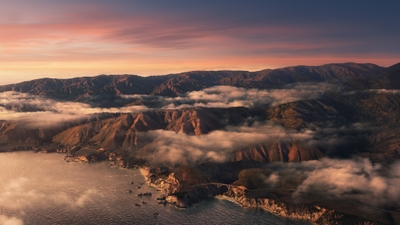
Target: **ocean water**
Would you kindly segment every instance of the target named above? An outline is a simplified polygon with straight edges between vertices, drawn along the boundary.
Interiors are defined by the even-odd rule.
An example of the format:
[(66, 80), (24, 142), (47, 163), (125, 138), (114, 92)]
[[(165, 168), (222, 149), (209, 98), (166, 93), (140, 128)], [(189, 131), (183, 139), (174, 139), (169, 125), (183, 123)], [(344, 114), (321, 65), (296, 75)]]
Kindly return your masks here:
[[(178, 209), (172, 206), (159, 205), (156, 199), (160, 194), (155, 188), (138, 184), (145, 181), (139, 170), (130, 169), (110, 168), (107, 162), (91, 164), (71, 163), (64, 162), (63, 155), (55, 154), (45, 154), (26, 152), (15, 152), (13, 153), (0, 153), (0, 225), (43, 224), (160, 224), (291, 224), (311, 224), (307, 222), (283, 219), (261, 209), (245, 209), (236, 204), (226, 200), (210, 199), (205, 200), (187, 209)], [(152, 192), (153, 196), (137, 197), (139, 192)], [(127, 193), (131, 189), (133, 193)], [(157, 211), (158, 217), (154, 215)]]

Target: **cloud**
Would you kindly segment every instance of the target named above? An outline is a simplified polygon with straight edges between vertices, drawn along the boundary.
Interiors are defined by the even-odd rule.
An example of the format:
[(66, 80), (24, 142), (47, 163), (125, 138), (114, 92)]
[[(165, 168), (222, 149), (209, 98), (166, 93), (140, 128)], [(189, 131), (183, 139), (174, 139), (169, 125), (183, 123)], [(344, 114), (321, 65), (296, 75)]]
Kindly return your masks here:
[[(173, 131), (159, 130), (155, 130), (139, 133), (141, 140), (149, 140), (148, 144), (141, 148), (139, 152), (147, 152), (143, 155), (150, 161), (160, 163), (164, 162), (177, 163), (212, 162), (226, 162), (232, 159), (236, 152), (247, 149), (254, 146), (278, 142), (283, 143), (301, 143), (302, 146), (319, 149), (323, 153), (328, 156), (349, 156), (355, 153), (355, 149), (363, 148), (364, 139), (360, 138), (362, 132), (369, 131), (374, 128), (366, 123), (356, 123), (338, 126), (331, 123), (326, 123), (319, 126), (313, 125), (308, 128), (304, 128), (300, 130), (290, 129), (284, 127), (271, 121), (266, 121), (262, 122), (256, 121), (252, 118), (248, 118), (246, 123), (239, 126), (228, 126), (221, 130), (216, 130), (209, 133), (198, 136), (187, 134), (183, 132), (177, 133)], [(270, 183), (275, 183), (278, 177), (271, 177)]]
[[(230, 86), (216, 86), (197, 91), (188, 92), (177, 97), (170, 97), (146, 95), (122, 95), (118, 96), (125, 102), (132, 102), (128, 106), (108, 108), (93, 107), (89, 104), (78, 102), (61, 102), (39, 96), (30, 95), (25, 93), (13, 92), (6, 92), (0, 93), (0, 120), (20, 119), (25, 120), (33, 119), (36, 121), (46, 116), (51, 123), (60, 119), (69, 120), (80, 119), (87, 115), (102, 113), (131, 113), (159, 109), (177, 109), (199, 107), (218, 108), (241, 107), (250, 108), (264, 106), (269, 106), (271, 107), (290, 102), (311, 99), (316, 99), (321, 98), (326, 92), (338, 91), (342, 88), (332, 84), (326, 83), (297, 83), (288, 85), (281, 89), (248, 89)], [(375, 89), (375, 90), (358, 91), (364, 93), (400, 93), (398, 90)], [(359, 92), (348, 92), (347, 94), (354, 94)]]
[(338, 159), (324, 158), (317, 161), (310, 161), (298, 163), (272, 163), (269, 167), (273, 168), (275, 174), (281, 180), (285, 179), (286, 173), (298, 177), (302, 177), (302, 181), (298, 184), (292, 198), (300, 198), (305, 194), (310, 193), (320, 195), (327, 199), (331, 198), (337, 200), (350, 201), (378, 207), (395, 207), (400, 200), (400, 162), (398, 161), (388, 166), (377, 163), (373, 163), (367, 159), (358, 158), (354, 159)]
[(73, 196), (68, 194), (64, 192), (58, 192), (49, 194), (40, 192), (40, 191), (34, 189), (30, 189), (29, 185), (30, 179), (22, 177), (21, 178), (15, 179), (6, 184), (5, 185), (3, 190), (0, 194), (0, 206), (4, 208), (13, 209), (22, 209), (33, 206), (37, 207), (41, 206), (46, 207), (53, 205), (61, 205), (73, 208), (78, 207), (82, 207), (88, 202), (90, 202), (93, 197), (97, 195), (97, 191), (93, 189), (89, 189), (83, 193), (77, 196)]
[(280, 176), (278, 174), (272, 173), (267, 177), (263, 174), (260, 174), (260, 180), (261, 178), (264, 182), (264, 183), (268, 185), (268, 187), (273, 187), (279, 182)]
[(136, 113), (150, 110), (165, 109), (177, 109), (199, 107), (228, 108), (229, 107), (245, 107), (250, 108), (260, 106), (273, 106), (288, 102), (309, 99), (319, 98), (327, 91), (334, 89), (334, 86), (324, 83), (317, 84), (309, 83), (299, 83), (280, 89), (265, 90), (240, 88), (229, 86), (217, 86), (197, 91), (190, 92), (174, 98), (160, 96), (142, 95), (121, 95), (122, 102), (130, 102), (130, 104), (122, 107), (105, 108), (93, 107), (89, 104), (80, 102), (62, 101), (58, 101), (48, 98), (13, 91), (0, 93), (0, 120), (10, 120), (23, 121), (27, 127), (54, 127), (87, 119), (89, 115), (104, 113)]
[(139, 106), (130, 106), (118, 108), (105, 108), (91, 107), (89, 104), (77, 102), (64, 101), (62, 102), (39, 96), (32, 95), (24, 93), (16, 92), (6, 92), (0, 93), (0, 105), (4, 105), (13, 110), (17, 112), (19, 111), (40, 112), (46, 111), (63, 114), (78, 115), (85, 115), (99, 113), (127, 113), (143, 111), (147, 110), (147, 107), (138, 105)]
[(344, 95), (347, 95), (362, 94), (370, 93), (375, 94), (400, 94), (400, 90), (383, 89), (370, 89), (366, 90), (362, 90), (356, 91), (345, 92)]
[(250, 108), (258, 106), (276, 106), (284, 103), (309, 99), (316, 99), (322, 97), (323, 94), (329, 91), (335, 91), (340, 90), (340, 87), (326, 83), (295, 83), (297, 84), (288, 85), (281, 89), (269, 89), (265, 90), (255, 89), (248, 89), (230, 86), (216, 86), (197, 91), (189, 92), (178, 97), (170, 98), (158, 96), (132, 95), (121, 95), (122, 98), (129, 99), (142, 100), (144, 103), (149, 102), (163, 108), (171, 109), (197, 107), (223, 108), (236, 107), (245, 107)]
[(118, 108), (107, 108), (93, 107), (86, 103), (66, 101), (62, 102), (47, 98), (13, 91), (0, 93), (0, 120), (18, 120), (53, 123), (57, 121), (66, 121), (82, 119), (84, 116), (99, 113), (128, 113), (141, 112), (158, 108), (171, 109), (198, 107), (213, 107), (217, 108), (240, 107), (245, 107), (249, 108), (259, 106), (275, 106), (283, 103), (307, 99), (311, 99), (320, 98), (325, 92), (335, 89), (333, 85), (322, 83), (317, 84), (309, 83), (299, 83), (280, 89), (265, 90), (240, 88), (229, 86), (217, 86), (197, 91), (190, 92), (174, 98), (160, 96), (142, 95), (121, 95), (120, 98), (133, 102), (138, 101), (142, 105), (131, 105)]
[(256, 122), (250, 126), (246, 125), (238, 127), (228, 127), (224, 130), (218, 130), (199, 136), (194, 136), (181, 133), (176, 133), (172, 131), (159, 130), (149, 131), (143, 134), (147, 138), (152, 139), (152, 142), (143, 148), (152, 154), (146, 154), (152, 162), (166, 162), (177, 163), (185, 161), (188, 162), (202, 162), (206, 161), (221, 162), (227, 161), (232, 155), (236, 151), (249, 146), (275, 140), (286, 141), (295, 140), (304, 140), (312, 138), (313, 132), (309, 130), (305, 130), (300, 132), (292, 130), (287, 130), (281, 126), (275, 124), (271, 122), (261, 123)]
[[(377, 128), (368, 123), (352, 123), (343, 125), (339, 125), (334, 121), (325, 121), (317, 126), (311, 123), (312, 128), (310, 128), (314, 134), (312, 139), (307, 140), (308, 145), (316, 147), (320, 149), (325, 149), (327, 154), (333, 153), (336, 154), (340, 152), (343, 154), (345, 150), (346, 151), (350, 150), (350, 148), (355, 149), (363, 149), (366, 143), (365, 136), (362, 135)], [(349, 155), (354, 152), (348, 152)]]
[(8, 217), (4, 215), (0, 215), (0, 225), (22, 225), (25, 223), (22, 220), (15, 217)]
[(107, 108), (91, 107), (89, 104), (77, 102), (61, 102), (39, 96), (16, 92), (4, 92), (0, 94), (0, 120), (17, 120), (26, 122), (28, 126), (35, 126), (39, 125), (43, 127), (48, 126), (53, 126), (55, 125), (73, 121), (78, 121), (87, 118), (89, 115), (101, 113), (126, 113), (141, 112), (147, 110), (147, 107), (139, 105), (116, 108)]

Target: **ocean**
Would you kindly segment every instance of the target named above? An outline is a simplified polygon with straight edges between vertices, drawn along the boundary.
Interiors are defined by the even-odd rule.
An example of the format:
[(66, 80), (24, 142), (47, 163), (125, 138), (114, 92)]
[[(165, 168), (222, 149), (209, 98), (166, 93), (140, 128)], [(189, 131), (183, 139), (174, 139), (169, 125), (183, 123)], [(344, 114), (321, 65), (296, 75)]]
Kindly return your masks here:
[[(0, 153), (0, 163), (1, 167), (0, 180), (0, 225), (6, 225), (85, 224), (113, 224), (117, 225), (124, 224), (259, 224), (296, 225), (311, 224), (307, 222), (282, 218), (260, 209), (246, 209), (230, 201), (210, 198), (203, 201), (187, 209), (178, 209), (169, 205), (160, 205), (156, 199), (160, 194), (155, 188), (139, 184), (145, 181), (139, 169), (110, 168), (107, 162), (89, 164), (73, 163), (68, 163), (63, 160), (64, 155), (58, 154), (46, 154), (27, 152), (13, 152), (11, 153)], [(137, 193), (152, 192), (151, 196), (138, 197)], [(127, 192), (132, 189), (132, 193)]]

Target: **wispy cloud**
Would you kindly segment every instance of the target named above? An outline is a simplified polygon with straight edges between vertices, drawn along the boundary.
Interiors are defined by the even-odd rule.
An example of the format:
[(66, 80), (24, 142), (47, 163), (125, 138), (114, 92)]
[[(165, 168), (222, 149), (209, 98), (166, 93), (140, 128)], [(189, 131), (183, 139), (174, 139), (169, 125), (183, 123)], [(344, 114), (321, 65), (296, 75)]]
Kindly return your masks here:
[(89, 189), (83, 193), (77, 196), (72, 196), (66, 193), (61, 191), (56, 193), (47, 194), (34, 189), (30, 189), (29, 186), (30, 179), (22, 177), (13, 180), (8, 183), (4, 184), (4, 188), (0, 195), (0, 205), (2, 208), (15, 209), (23, 209), (27, 207), (38, 206), (42, 207), (52, 205), (52, 204), (65, 206), (74, 208), (77, 207), (83, 207), (86, 203), (91, 201), (91, 198), (97, 195), (97, 191), (93, 189)]
[[(238, 152), (245, 154), (254, 147), (260, 145), (270, 145), (273, 143), (297, 143), (306, 148), (319, 149), (323, 155), (332, 156), (347, 154), (352, 155), (355, 149), (362, 148), (365, 140), (360, 138), (362, 133), (374, 129), (370, 124), (364, 123), (351, 123), (346, 125), (336, 124), (332, 121), (317, 125), (313, 124), (300, 130), (290, 129), (270, 121), (259, 122), (251, 118), (247, 118), (247, 122), (238, 126), (228, 126), (221, 130), (216, 130), (209, 133), (196, 136), (181, 132), (177, 133), (172, 131), (160, 130), (154, 130), (138, 134), (142, 140), (149, 140), (150, 144), (145, 145), (139, 152), (145, 157), (154, 162), (160, 163), (165, 162), (175, 163), (196, 162), (226, 162), (233, 159)], [(271, 181), (273, 183), (279, 178), (273, 177)]]
[(41, 125), (39, 126), (54, 125), (60, 123), (79, 120), (87, 117), (88, 115), (100, 113), (131, 113), (144, 111), (148, 109), (146, 106), (130, 106), (118, 108), (104, 108), (92, 107), (88, 104), (76, 102), (61, 102), (47, 98), (16, 92), (4, 92), (0, 94), (0, 120), (18, 120), (27, 122), (31, 125)]
[(316, 99), (322, 97), (325, 93), (333, 90), (337, 91), (339, 87), (326, 83), (297, 83), (285, 87), (281, 89), (269, 89), (265, 90), (240, 88), (229, 86), (217, 86), (197, 91), (189, 92), (177, 97), (170, 97), (146, 95), (120, 95), (117, 101), (126, 106), (108, 108), (94, 107), (87, 103), (66, 101), (59, 101), (41, 96), (37, 96), (18, 92), (6, 92), (0, 93), (0, 120), (5, 120), (24, 121), (26, 126), (35, 127), (52, 127), (65, 124), (69, 122), (78, 122), (84, 119), (88, 119), (90, 115), (105, 113), (138, 113), (153, 110), (160, 110), (192, 108), (198, 107), (213, 108), (246, 107), (247, 108), (276, 106), (284, 103), (309, 99)]
[[(277, 89), (265, 90), (240, 88), (229, 86), (218, 86), (204, 89), (200, 91), (193, 91), (174, 98), (160, 96), (142, 95), (121, 95), (120, 97), (126, 100), (133, 102), (131, 105), (118, 108), (107, 108), (93, 107), (87, 103), (64, 101), (58, 101), (40, 96), (36, 96), (25, 93), (15, 92), (6, 92), (0, 93), (0, 120), (20, 120), (46, 124), (53, 124), (57, 122), (64, 122), (81, 119), (93, 114), (104, 113), (136, 113), (150, 110), (165, 109), (175, 109), (199, 107), (225, 108), (234, 107), (245, 107), (250, 108), (260, 106), (274, 106), (288, 102), (309, 99), (319, 98), (326, 92), (336, 88), (332, 85), (323, 83), (319, 84), (307, 83), (301, 83), (289, 86), (283, 89)], [(141, 105), (135, 105), (134, 102), (140, 102)]]
[(31, 112), (51, 112), (63, 114), (80, 115), (85, 115), (99, 113), (113, 113), (134, 112), (143, 111), (147, 109), (147, 107), (141, 106), (132, 106), (117, 108), (104, 108), (92, 107), (88, 104), (84, 103), (64, 101), (62, 102), (51, 99), (19, 92), (4, 92), (0, 94), (0, 104), (12, 110), (22, 112), (26, 111)]
[(229, 86), (217, 86), (197, 91), (190, 92), (178, 97), (170, 98), (159, 96), (131, 95), (121, 95), (122, 98), (129, 99), (142, 100), (162, 108), (173, 109), (180, 108), (201, 107), (218, 108), (241, 107), (250, 108), (260, 106), (276, 106), (285, 103), (309, 99), (318, 99), (325, 93), (331, 91), (337, 91), (341, 88), (334, 85), (326, 83), (298, 83), (286, 86), (285, 88), (279, 89), (268, 89), (264, 90), (258, 89), (248, 89)]
[(369, 93), (372, 94), (400, 94), (400, 90), (386, 89), (369, 89), (367, 90), (363, 90), (353, 91), (345, 92), (344, 95), (365, 94)]
[(321, 160), (290, 164), (285, 168), (291, 169), (293, 173), (306, 177), (304, 181), (299, 185), (293, 195), (296, 198), (301, 198), (303, 192), (310, 192), (316, 194), (321, 194), (327, 198), (331, 198), (339, 200), (349, 200), (369, 205), (384, 207), (395, 207), (400, 199), (400, 163), (396, 162), (386, 168), (378, 163), (373, 163), (367, 159), (359, 159), (345, 160), (325, 158)]
[(256, 122), (250, 126), (246, 125), (237, 127), (229, 127), (224, 130), (218, 130), (199, 136), (194, 136), (181, 133), (177, 133), (170, 131), (158, 130), (146, 132), (143, 135), (153, 140), (151, 143), (143, 148), (152, 154), (146, 154), (149, 159), (155, 162), (169, 162), (173, 163), (186, 162), (210, 161), (215, 162), (224, 162), (229, 160), (234, 152), (249, 146), (276, 140), (284, 141), (303, 140), (311, 139), (313, 135), (313, 131), (305, 130), (300, 132), (292, 130), (288, 130), (280, 126), (270, 122), (266, 123), (260, 123)]
[[(325, 149), (327, 154), (334, 153), (332, 154), (337, 154), (338, 150), (350, 151), (349, 147), (354, 149), (363, 148), (366, 140), (360, 135), (375, 129), (377, 128), (368, 123), (351, 123), (343, 125), (338, 124), (333, 121), (327, 121), (312, 128), (314, 134), (313, 138), (307, 141), (308, 145), (316, 147), (320, 149)], [(343, 151), (342, 154), (346, 154)]]

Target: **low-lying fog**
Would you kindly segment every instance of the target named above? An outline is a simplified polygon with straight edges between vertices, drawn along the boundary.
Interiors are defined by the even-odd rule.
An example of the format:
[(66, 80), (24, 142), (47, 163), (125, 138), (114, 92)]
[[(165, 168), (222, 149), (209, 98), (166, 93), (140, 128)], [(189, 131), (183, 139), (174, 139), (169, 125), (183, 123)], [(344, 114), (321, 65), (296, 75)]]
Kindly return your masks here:
[[(55, 100), (23, 93), (11, 92), (0, 93), (0, 120), (16, 120), (25, 121), (27, 126), (42, 126), (78, 120), (88, 115), (99, 113), (129, 113), (160, 109), (172, 109), (198, 107), (216, 107), (220, 108), (239, 107), (275, 106), (283, 103), (307, 99), (317, 99), (329, 92), (342, 89), (326, 83), (314, 84), (310, 83), (290, 85), (283, 89), (263, 90), (238, 88), (227, 86), (219, 86), (184, 94), (175, 98), (158, 96), (142, 95), (125, 95), (119, 96), (121, 101), (139, 102), (139, 105), (128, 105), (118, 108), (110, 108), (92, 107), (89, 103), (73, 102), (60, 102)], [(254, 122), (235, 127), (227, 127), (223, 130), (217, 130), (201, 136), (195, 136), (163, 130), (154, 130), (143, 134), (152, 138), (154, 155), (161, 155), (164, 161), (176, 162), (184, 158), (188, 161), (197, 161), (203, 159), (216, 162), (222, 162), (227, 161), (232, 153), (241, 147), (276, 139), (300, 141), (315, 146), (334, 146), (346, 140), (346, 134), (364, 131), (370, 129), (369, 124), (356, 123), (338, 127), (327, 125), (323, 127), (306, 128), (301, 130), (289, 130), (271, 122)], [(381, 207), (399, 207), (395, 204), (400, 201), (400, 163), (396, 162), (389, 166), (371, 163), (368, 159), (349, 159), (345, 160), (325, 158), (319, 161), (283, 164), (272, 164), (275, 168), (271, 176), (264, 179), (273, 187), (281, 179), (285, 179), (284, 174), (291, 173), (303, 178), (294, 193), (294, 197), (300, 196), (302, 192), (313, 192), (320, 193), (342, 200), (353, 200), (366, 204)], [(58, 186), (49, 185), (59, 190), (50, 194), (46, 194), (27, 188), (26, 184), (32, 181), (37, 182), (37, 177), (21, 176), (17, 171), (11, 174), (7, 182), (1, 182), (0, 193), (0, 207), (11, 209), (29, 208), (50, 205), (57, 205), (63, 208), (78, 208), (87, 203), (95, 196), (102, 194), (91, 184), (77, 194), (70, 196), (62, 184), (70, 182), (70, 172), (67, 168), (65, 172), (66, 177), (41, 177), (47, 181), (42, 183), (53, 183), (53, 179), (57, 179)], [(400, 92), (381, 89), (362, 91), (368, 93), (398, 94)], [(0, 222), (5, 221), (16, 224), (20, 222), (17, 218), (0, 215)], [(360, 92), (347, 92), (342, 94), (352, 95)], [(100, 176), (95, 170), (90, 176)], [(335, 135), (338, 131), (345, 135), (339, 136)], [(43, 164), (49, 164), (48, 160), (43, 160)], [(31, 170), (41, 170), (40, 166)], [(50, 170), (41, 173), (54, 173)], [(7, 169), (10, 165), (1, 165)], [(78, 172), (74, 176), (80, 176)]]

